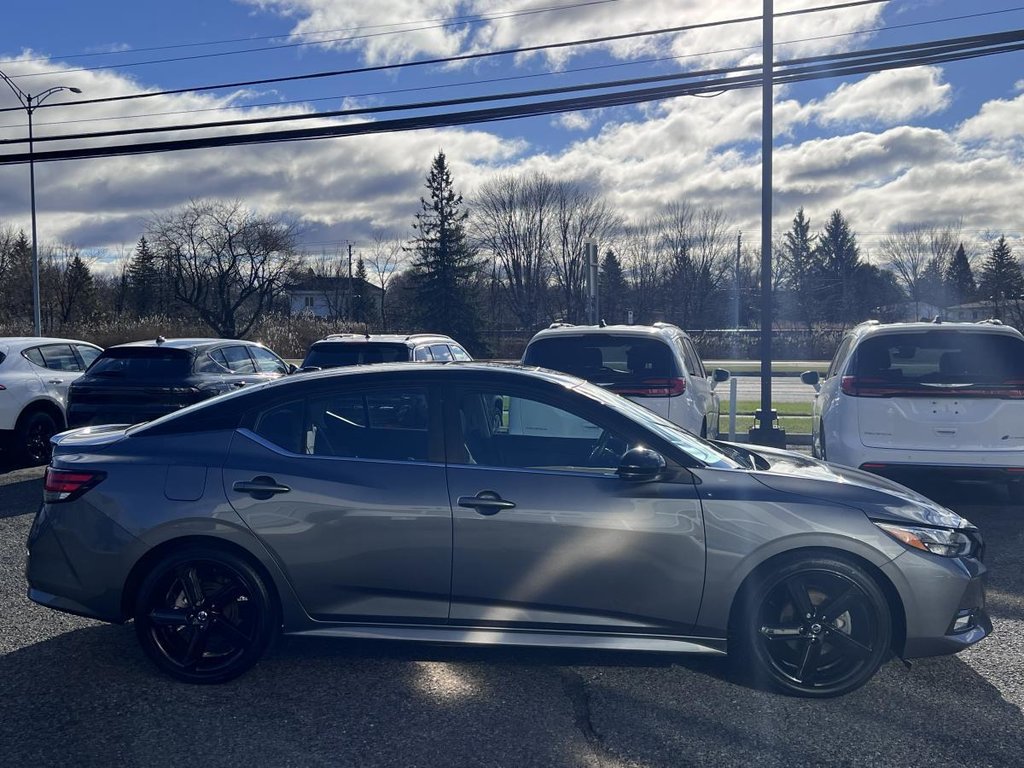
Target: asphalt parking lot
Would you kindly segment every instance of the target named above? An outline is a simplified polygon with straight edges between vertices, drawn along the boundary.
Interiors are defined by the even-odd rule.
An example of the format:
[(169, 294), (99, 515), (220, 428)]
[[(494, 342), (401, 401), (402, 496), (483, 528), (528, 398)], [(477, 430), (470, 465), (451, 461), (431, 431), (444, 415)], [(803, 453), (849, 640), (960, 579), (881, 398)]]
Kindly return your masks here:
[(840, 700), (808, 701), (756, 691), (730, 681), (724, 661), (614, 654), (458, 649), (307, 640), (283, 640), (265, 661), (242, 679), (217, 687), (189, 687), (161, 677), (138, 650), (131, 626), (112, 626), (51, 612), (27, 601), (23, 573), (24, 542), (41, 493), (41, 469), (13, 470), (0, 466), (0, 765), (153, 766), (195, 763), (207, 766), (760, 766), (928, 766), (959, 763), (975, 766), (1024, 765), (1024, 510), (1009, 507), (1002, 491), (968, 486), (934, 487), (931, 494), (979, 524), (988, 540), (989, 605), (996, 631), (990, 639), (959, 656), (917, 661), (910, 670), (890, 661), (865, 688)]

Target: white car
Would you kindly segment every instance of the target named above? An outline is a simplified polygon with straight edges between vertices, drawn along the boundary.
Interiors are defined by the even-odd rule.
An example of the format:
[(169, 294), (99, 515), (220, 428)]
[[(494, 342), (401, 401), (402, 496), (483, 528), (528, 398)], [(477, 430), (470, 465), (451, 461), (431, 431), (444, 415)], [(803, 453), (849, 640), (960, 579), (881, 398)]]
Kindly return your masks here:
[(812, 452), (816, 457), (885, 475), (904, 477), (915, 471), (940, 472), (947, 477), (1008, 482), (1014, 496), (1021, 499), (1024, 480), (1024, 334), (995, 320), (978, 323), (913, 323), (881, 324), (871, 320), (847, 332), (823, 379), (817, 372), (805, 372), (801, 379), (816, 388), (812, 425)]
[(0, 441), (13, 450), (20, 460), (34, 464), (47, 463), (50, 455), (50, 437), (65, 428), (67, 395), (69, 387), (102, 351), (101, 347), (79, 340), (37, 337), (0, 337)]
[(728, 380), (729, 372), (719, 368), (708, 374), (689, 336), (678, 327), (665, 323), (650, 325), (581, 326), (557, 323), (535, 335), (528, 344), (522, 359), (523, 364), (557, 370), (583, 378), (624, 396), (697, 435), (713, 439), (718, 436), (720, 400), (714, 389), (718, 383)]

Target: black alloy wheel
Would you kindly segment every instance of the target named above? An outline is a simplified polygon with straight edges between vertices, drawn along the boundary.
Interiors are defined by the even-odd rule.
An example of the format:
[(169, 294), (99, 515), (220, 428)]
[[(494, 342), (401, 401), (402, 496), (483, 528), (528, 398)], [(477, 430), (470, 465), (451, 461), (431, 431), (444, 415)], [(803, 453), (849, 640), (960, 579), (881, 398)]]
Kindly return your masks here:
[(48, 463), (51, 457), (51, 450), (50, 439), (58, 432), (58, 426), (51, 415), (43, 411), (36, 411), (22, 417), (17, 428), (18, 433), (17, 437), (23, 460), (27, 463), (34, 466)]
[(890, 653), (892, 622), (886, 598), (874, 580), (858, 566), (841, 559), (816, 558), (792, 561), (771, 573), (749, 592), (743, 623), (742, 650), (757, 683), (765, 683), (790, 694), (813, 697), (838, 696), (857, 689), (870, 679)]
[(202, 547), (190, 547), (173, 553), (158, 563), (140, 586), (134, 615), (137, 637), (144, 650), (160, 669), (179, 680), (192, 683), (221, 683), (238, 676), (256, 664), (267, 648), (275, 631), (275, 607), (264, 581), (247, 561), (228, 552)]

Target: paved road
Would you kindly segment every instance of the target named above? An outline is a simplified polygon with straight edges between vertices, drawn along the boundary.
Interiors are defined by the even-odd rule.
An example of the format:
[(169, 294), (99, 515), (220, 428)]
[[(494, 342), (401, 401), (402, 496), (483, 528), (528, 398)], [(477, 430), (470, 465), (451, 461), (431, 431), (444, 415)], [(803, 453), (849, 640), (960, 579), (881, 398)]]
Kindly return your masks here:
[(930, 766), (960, 763), (973, 766), (1021, 765), (1024, 745), (1024, 511), (1010, 509), (1001, 495), (968, 489), (935, 489), (935, 495), (980, 523), (988, 538), (995, 637), (958, 657), (919, 661), (910, 670), (891, 662), (864, 689), (837, 701), (811, 702), (755, 691), (730, 682), (722, 661), (615, 654), (449, 649), (326, 641), (285, 641), (251, 673), (223, 687), (194, 687), (172, 682), (155, 672), (137, 649), (131, 627), (109, 626), (44, 610), (26, 601), (22, 574), (24, 542), (40, 492), (39, 470), (0, 473), (0, 766), (177, 766), (193, 763), (209, 766), (737, 766)]

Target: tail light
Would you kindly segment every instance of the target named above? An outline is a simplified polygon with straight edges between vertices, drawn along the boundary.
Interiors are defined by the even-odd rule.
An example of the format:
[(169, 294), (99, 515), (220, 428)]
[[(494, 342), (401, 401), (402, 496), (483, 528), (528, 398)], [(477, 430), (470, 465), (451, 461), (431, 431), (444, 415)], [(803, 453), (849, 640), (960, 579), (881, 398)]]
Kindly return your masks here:
[(1024, 399), (1024, 381), (1009, 381), (999, 385), (930, 385), (926, 383), (910, 385), (902, 385), (883, 379), (853, 376), (843, 376), (839, 387), (844, 394), (855, 397), (955, 397), (959, 399), (987, 398), (992, 399)]
[(94, 487), (105, 478), (106, 473), (97, 471), (79, 470), (66, 470), (58, 469), (48, 466), (46, 470), (44, 482), (44, 501), (48, 503), (54, 503), (71, 501), (82, 496), (85, 492)]
[(684, 394), (686, 387), (686, 381), (682, 378), (650, 378), (633, 383), (618, 385), (612, 385), (609, 389), (614, 392), (621, 395), (645, 397), (670, 397)]

